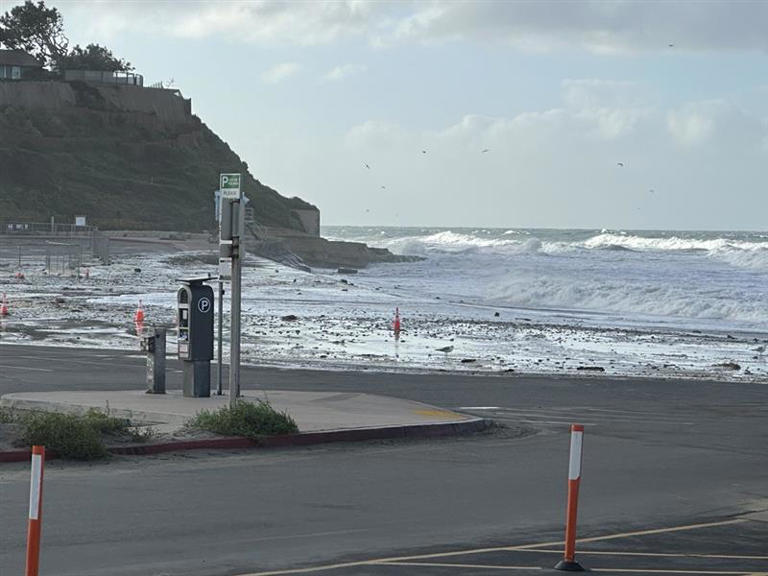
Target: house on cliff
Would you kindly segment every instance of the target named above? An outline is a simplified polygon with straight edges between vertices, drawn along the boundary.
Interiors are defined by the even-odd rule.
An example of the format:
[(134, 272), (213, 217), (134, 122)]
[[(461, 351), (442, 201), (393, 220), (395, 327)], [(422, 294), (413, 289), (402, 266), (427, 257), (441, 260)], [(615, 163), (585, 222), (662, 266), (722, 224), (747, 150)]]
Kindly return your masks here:
[(22, 80), (39, 74), (42, 69), (42, 64), (29, 54), (21, 50), (16, 50), (0, 49), (0, 80)]

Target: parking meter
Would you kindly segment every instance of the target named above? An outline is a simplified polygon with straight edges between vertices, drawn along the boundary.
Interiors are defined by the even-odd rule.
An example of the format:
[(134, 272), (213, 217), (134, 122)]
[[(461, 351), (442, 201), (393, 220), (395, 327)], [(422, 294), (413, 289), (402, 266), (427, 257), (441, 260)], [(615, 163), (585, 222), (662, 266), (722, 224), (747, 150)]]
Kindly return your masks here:
[(182, 361), (183, 375), (183, 395), (189, 397), (210, 397), (210, 362), (213, 357), (214, 321), (213, 288), (204, 284), (211, 277), (180, 280), (182, 284), (177, 293), (178, 357)]

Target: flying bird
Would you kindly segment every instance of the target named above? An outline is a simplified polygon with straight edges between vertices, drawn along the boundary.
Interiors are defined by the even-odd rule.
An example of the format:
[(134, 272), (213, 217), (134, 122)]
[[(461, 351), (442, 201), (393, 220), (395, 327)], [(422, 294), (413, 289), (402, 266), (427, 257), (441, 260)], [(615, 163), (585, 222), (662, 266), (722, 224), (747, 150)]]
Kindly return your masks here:
[(422, 152), (421, 150), (422, 154), (427, 154), (427, 150), (422, 150)]
[(489, 152), (489, 149), (487, 148), (484, 149), (480, 152), (483, 153), (483, 154)]
[(382, 185), (381, 188), (382, 189), (386, 189), (386, 186)]
[(364, 163), (365, 168), (369, 169), (370, 171), (370, 166), (366, 163)]
[(620, 167), (624, 167), (624, 163), (622, 162), (617, 162), (617, 166)]
[(669, 43), (668, 46), (669, 47), (671, 48), (675, 46), (675, 44), (673, 43)]

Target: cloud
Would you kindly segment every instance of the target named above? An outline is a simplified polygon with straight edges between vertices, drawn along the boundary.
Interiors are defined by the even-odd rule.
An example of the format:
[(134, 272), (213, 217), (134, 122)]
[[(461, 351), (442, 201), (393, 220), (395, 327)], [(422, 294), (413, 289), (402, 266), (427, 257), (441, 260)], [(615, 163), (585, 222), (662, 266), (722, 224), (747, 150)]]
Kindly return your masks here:
[(673, 2), (659, 3), (642, 0), (628, 0), (621, 2), (607, 2), (600, 0), (577, 2), (543, 2), (532, 0), (520, 0), (515, 2), (439, 2), (417, 5), (412, 13), (402, 18), (395, 26), (394, 35), (396, 40), (441, 41), (465, 40), (502, 42), (525, 50), (542, 51), (577, 46), (595, 53), (612, 53), (668, 50), (671, 42), (676, 50), (716, 50), (731, 49), (764, 50), (768, 47), (768, 38), (764, 33), (768, 17), (768, 4), (755, 2), (732, 2), (715, 0), (707, 2)]
[(537, 52), (578, 48), (601, 54), (653, 51), (677, 51), (768, 50), (768, 3), (723, 1), (649, 2), (645, 0), (561, 2), (522, 0), (514, 2), (480, 2), (464, 0), (446, 0), (397, 2), (350, 0), (343, 1), (281, 2), (277, 0), (172, 2), (97, 2), (74, 0), (60, 5), (69, 28), (77, 18), (85, 34), (102, 36), (128, 31), (156, 32), (183, 38), (221, 37), (233, 42), (300, 45), (308, 46), (360, 38), (375, 46), (415, 42), (496, 42), (522, 50)]
[(337, 81), (345, 79), (356, 74), (365, 72), (368, 68), (364, 65), (346, 64), (344, 65), (336, 66), (325, 75), (324, 79), (328, 81)]
[(83, 0), (71, 0), (60, 7), (68, 27), (75, 18), (82, 21), (85, 34), (112, 34), (125, 31), (154, 32), (181, 38), (196, 39), (219, 37), (233, 42), (302, 45), (314, 45), (328, 43), (340, 38), (363, 35), (376, 21), (377, 15), (386, 12), (386, 8), (372, 3), (353, 0), (345, 1), (289, 2), (273, 0), (203, 0), (192, 2), (137, 2), (128, 0), (105, 2), (95, 2)]
[(643, 89), (635, 82), (598, 79), (566, 79), (561, 82), (563, 98), (567, 106), (574, 109), (637, 106), (643, 102)]
[(576, 79), (562, 82), (562, 97), (565, 106), (523, 112), (510, 117), (498, 117), (468, 113), (453, 124), (442, 129), (417, 131), (392, 123), (369, 121), (358, 125), (347, 131), (346, 144), (351, 147), (404, 149), (408, 150), (428, 148), (482, 149), (488, 147), (531, 151), (564, 150), (570, 147), (569, 155), (586, 155), (590, 149), (609, 156), (620, 150), (631, 148), (641, 151), (643, 147), (685, 153), (692, 147), (708, 146), (713, 150), (725, 145), (731, 150), (739, 149), (746, 152), (763, 152), (768, 138), (768, 108), (750, 111), (723, 100), (692, 101), (675, 108), (665, 108), (654, 105), (635, 95), (644, 91), (632, 83), (592, 79)]
[(300, 68), (300, 64), (293, 62), (284, 62), (276, 65), (261, 74), (262, 81), (267, 84), (277, 84), (296, 74)]
[(688, 104), (681, 109), (667, 112), (667, 127), (670, 133), (682, 144), (691, 146), (703, 143), (712, 136), (715, 126), (714, 112), (712, 104)]

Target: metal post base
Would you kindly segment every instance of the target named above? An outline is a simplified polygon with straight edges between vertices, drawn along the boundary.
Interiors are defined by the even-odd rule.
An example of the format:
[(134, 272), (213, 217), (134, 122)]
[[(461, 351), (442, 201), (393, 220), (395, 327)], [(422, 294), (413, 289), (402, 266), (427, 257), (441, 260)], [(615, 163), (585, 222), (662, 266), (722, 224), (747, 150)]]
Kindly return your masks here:
[(561, 560), (554, 568), (557, 570), (566, 571), (578, 571), (580, 572), (585, 570), (578, 562), (572, 561)]
[(148, 352), (147, 359), (147, 384), (148, 388), (146, 392), (149, 394), (166, 394), (166, 332), (165, 328), (155, 329), (154, 338), (154, 343), (152, 347), (152, 351)]
[(183, 361), (183, 397), (210, 397), (210, 360), (202, 361)]

